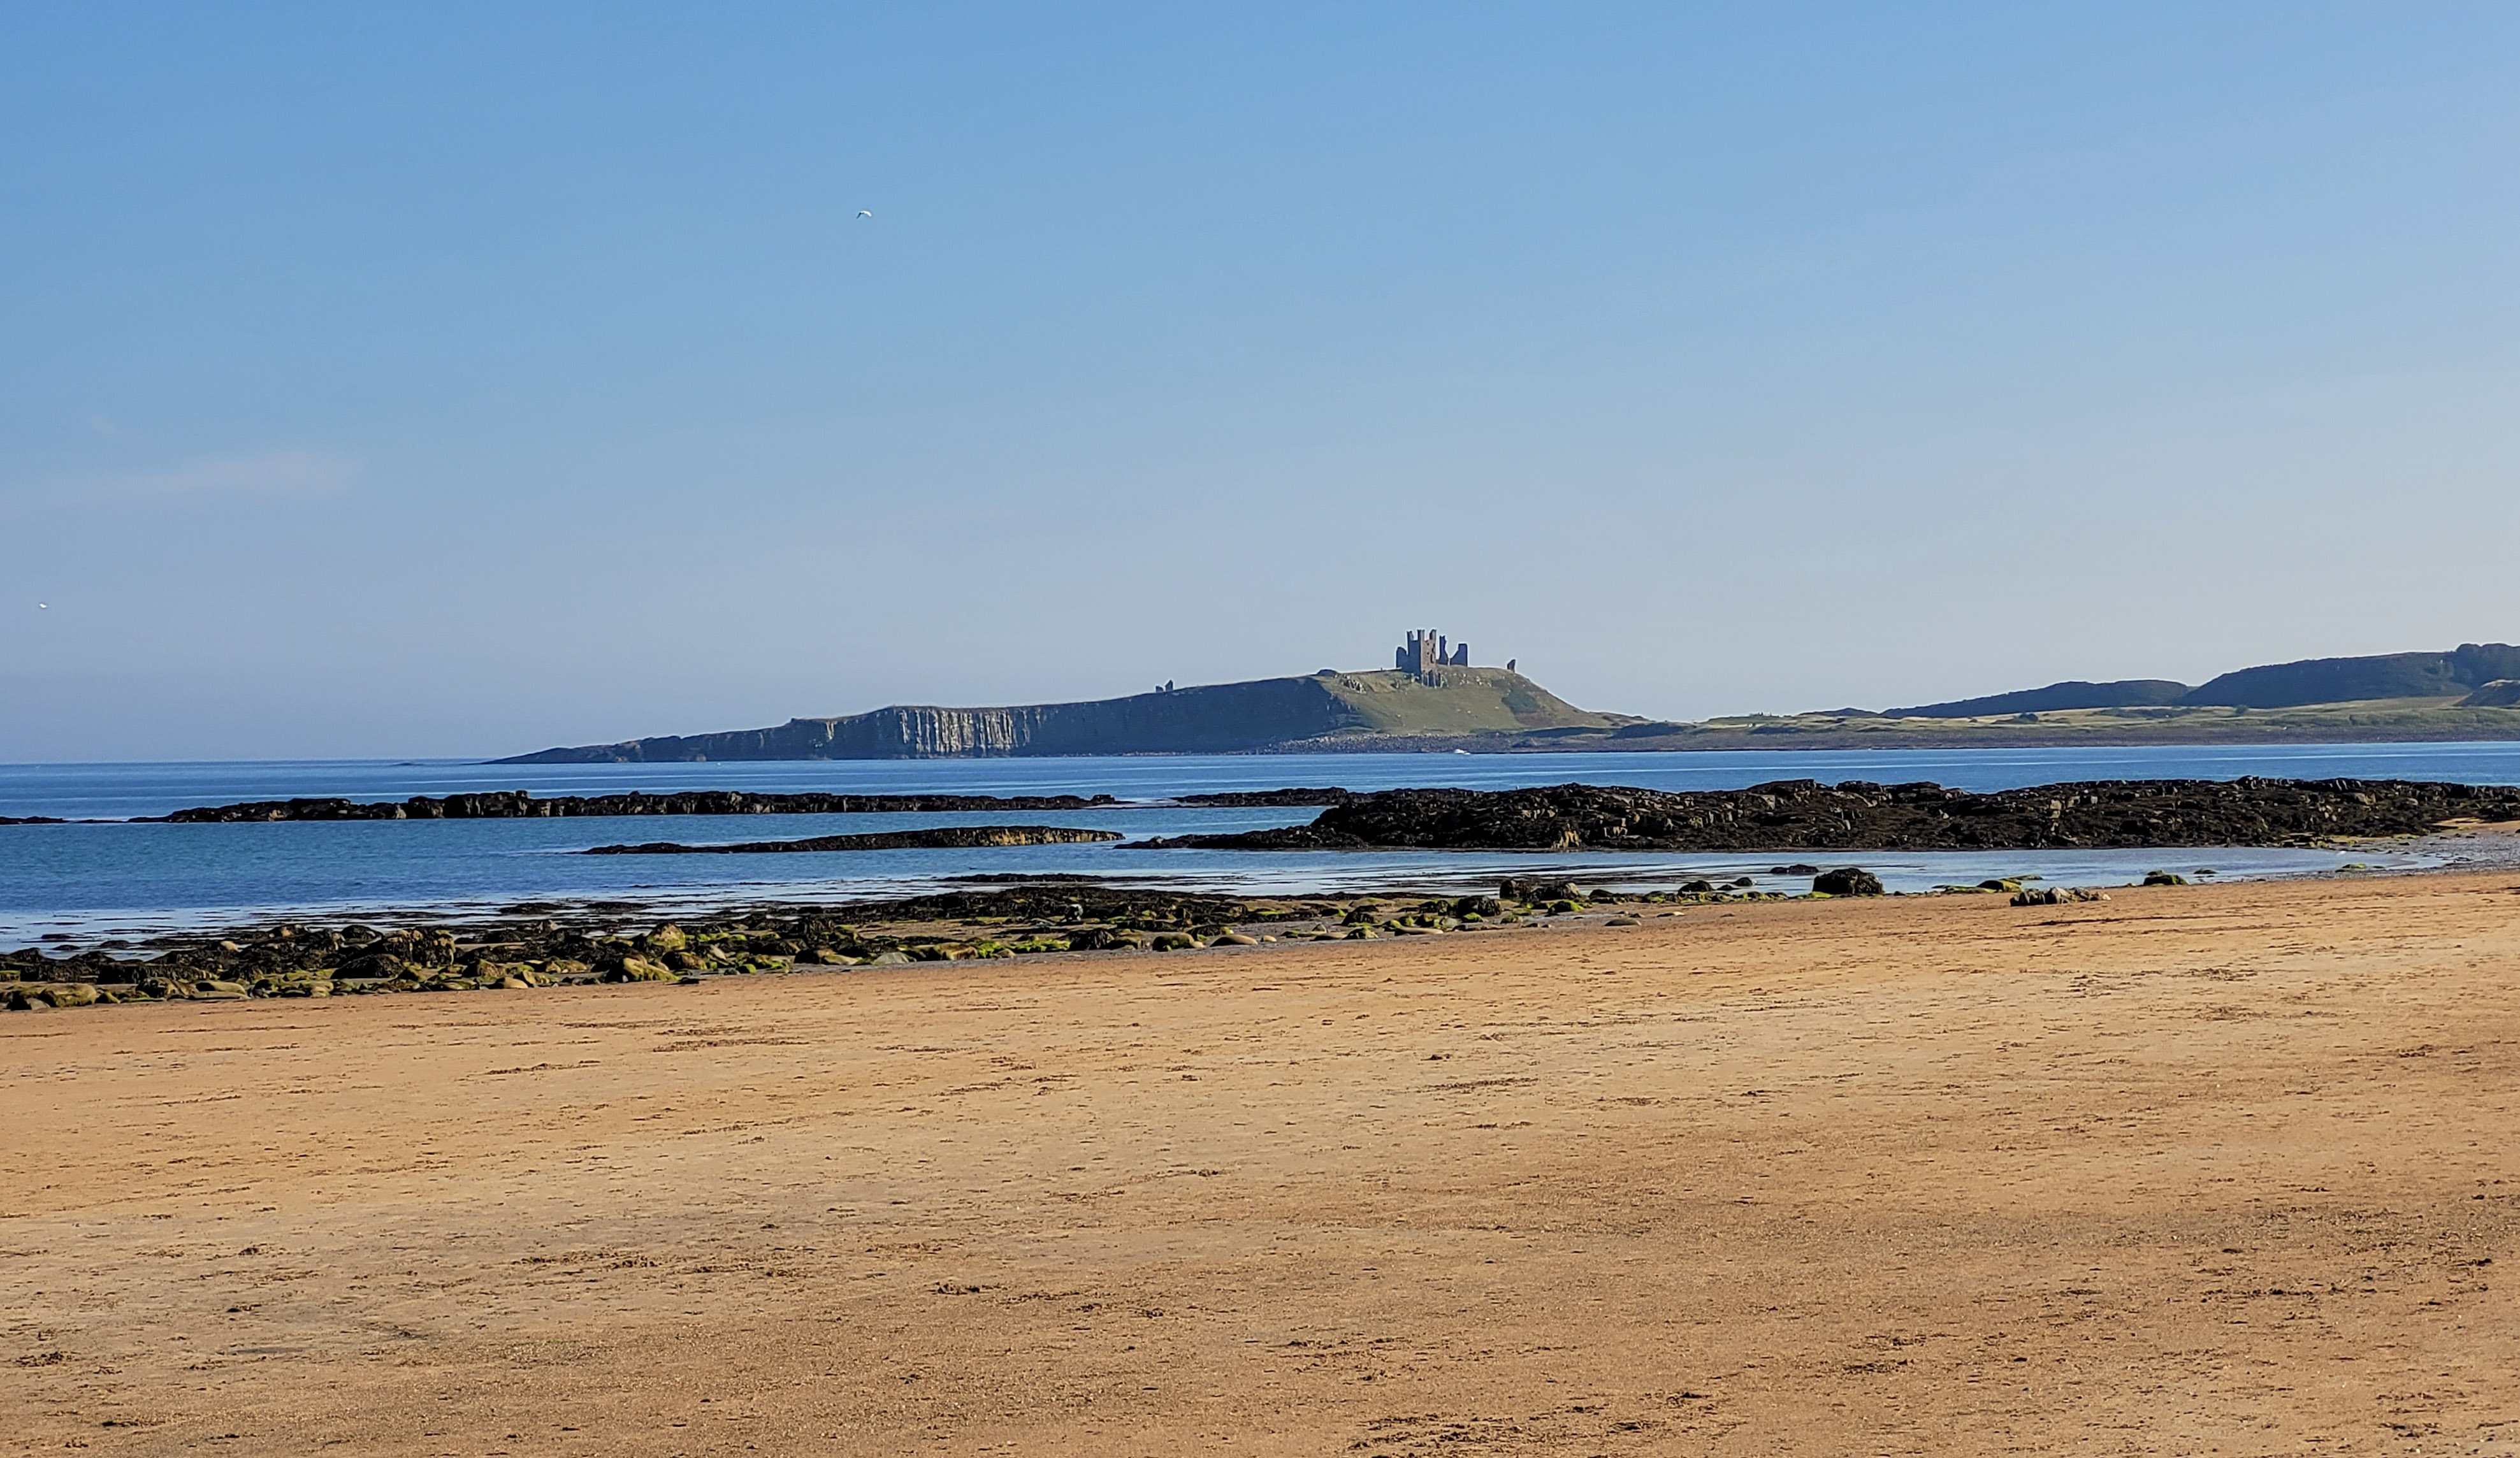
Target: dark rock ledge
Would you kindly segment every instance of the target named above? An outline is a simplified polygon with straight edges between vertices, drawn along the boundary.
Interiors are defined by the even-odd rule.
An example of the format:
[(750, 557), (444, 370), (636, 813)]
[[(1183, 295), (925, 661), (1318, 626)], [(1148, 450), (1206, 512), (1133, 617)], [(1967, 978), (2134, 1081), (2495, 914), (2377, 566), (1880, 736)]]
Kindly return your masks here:
[(1121, 841), (1124, 837), (1112, 831), (1043, 826), (960, 826), (830, 836), (780, 841), (692, 845), (667, 842), (595, 847), (583, 855), (634, 855), (845, 852), (936, 848), (989, 848)]
[(1179, 836), (1137, 843), (1149, 848), (1250, 850), (1377, 850), (1679, 851), (2118, 849), (2221, 846), (2314, 846), (2350, 838), (2421, 834), (2449, 820), (2520, 820), (2520, 787), (2385, 780), (2244, 778), (2228, 781), (2183, 780), (2075, 782), (1981, 794), (1921, 782), (1888, 786), (1865, 782), (1778, 781), (1736, 791), (1678, 792), (1574, 784), (1511, 790), (1405, 789), (1354, 795), (1305, 825), (1232, 834)]
[(186, 809), (156, 819), (170, 822), (232, 822), (310, 820), (505, 818), (695, 815), (908, 813), (976, 813), (1075, 810), (1113, 807), (1119, 803), (1111, 795), (1012, 796), (943, 794), (878, 795), (692, 791), (536, 798), (523, 789), (411, 798), (400, 802), (364, 803), (342, 798), (305, 798)]

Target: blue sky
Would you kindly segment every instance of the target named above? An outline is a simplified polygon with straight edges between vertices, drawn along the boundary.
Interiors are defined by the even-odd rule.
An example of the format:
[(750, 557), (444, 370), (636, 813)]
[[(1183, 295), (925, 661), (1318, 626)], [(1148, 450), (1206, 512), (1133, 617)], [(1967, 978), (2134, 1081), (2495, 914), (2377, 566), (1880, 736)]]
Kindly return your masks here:
[(2520, 639), (2510, 556), (2520, 519), (2520, 11), (2506, 5), (2108, 5), (638, 7), (8, 6), (0, 112), (0, 760), (459, 754), (762, 724), (899, 702), (1016, 702), (1382, 663), (1405, 627), (1434, 625), (1587, 706), (1670, 716), (1921, 701), (2077, 677), (2202, 677), (2252, 661)]

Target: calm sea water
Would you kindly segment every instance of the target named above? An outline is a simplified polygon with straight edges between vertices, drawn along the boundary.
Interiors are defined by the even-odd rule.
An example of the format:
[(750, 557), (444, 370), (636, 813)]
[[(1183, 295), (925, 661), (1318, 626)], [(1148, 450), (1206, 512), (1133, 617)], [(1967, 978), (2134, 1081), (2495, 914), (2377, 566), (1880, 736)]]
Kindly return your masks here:
[[(1062, 813), (179, 825), (109, 823), (0, 827), (0, 948), (50, 935), (79, 941), (292, 917), (470, 916), (523, 903), (620, 901), (677, 913), (768, 901), (831, 903), (928, 890), (969, 873), (1081, 873), (1127, 881), (1251, 893), (1405, 887), (1459, 891), (1533, 873), (1630, 887), (1750, 874), (1763, 889), (1807, 890), (1807, 879), (1770, 876), (1777, 855), (1258, 854), (1133, 851), (1109, 845), (934, 851), (647, 858), (577, 856), (587, 847), (628, 840), (756, 840), (951, 824), (1046, 823), (1112, 829), (1134, 837), (1256, 828), (1309, 820), (1315, 810), (1211, 810), (1152, 806)], [(2520, 784), (2520, 742), (2487, 743), (1527, 755), (1214, 756), (607, 766), (496, 766), (452, 761), (0, 766), (0, 815), (116, 820), (213, 803), (324, 795), (379, 800), (520, 787), (540, 795), (700, 788), (875, 793), (1110, 794), (1138, 803), (1188, 793), (1292, 785), (1508, 787), (1575, 781), (1673, 789), (1730, 789), (1779, 778), (1927, 780), (1983, 791), (2070, 779), (2336, 775)], [(2122, 884), (2156, 866), (2249, 877), (2311, 874), (2345, 863), (2422, 864), (2416, 857), (2236, 849), (2212, 851), (1850, 855), (1898, 890), (2029, 873), (2070, 884)]]

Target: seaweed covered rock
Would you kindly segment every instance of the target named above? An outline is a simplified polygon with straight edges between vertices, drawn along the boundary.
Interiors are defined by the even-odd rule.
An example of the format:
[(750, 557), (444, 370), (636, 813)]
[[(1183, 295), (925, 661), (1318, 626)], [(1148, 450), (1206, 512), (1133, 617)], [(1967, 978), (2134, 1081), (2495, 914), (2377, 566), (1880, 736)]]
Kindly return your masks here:
[(10, 991), (5, 1000), (11, 1010), (32, 1011), (88, 1006), (113, 999), (93, 984), (53, 982), (40, 984), (19, 984)]
[(2091, 902), (2104, 902), (2108, 899), (2105, 893), (2081, 888), (2045, 887), (2019, 890), (2011, 897), (2010, 905), (2017, 906), (2055, 906)]
[(600, 969), (601, 980), (608, 983), (648, 982), (668, 982), (678, 980), (682, 974), (653, 959), (639, 954), (625, 954), (610, 959)]

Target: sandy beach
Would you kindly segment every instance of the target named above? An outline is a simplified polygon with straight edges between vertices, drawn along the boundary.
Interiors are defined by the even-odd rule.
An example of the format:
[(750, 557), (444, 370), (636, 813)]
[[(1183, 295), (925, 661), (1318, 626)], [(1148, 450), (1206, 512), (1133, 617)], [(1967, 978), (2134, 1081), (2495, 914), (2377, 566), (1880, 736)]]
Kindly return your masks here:
[(2105, 904), (2013, 908), (1995, 896), (1697, 907), (1632, 926), (882, 968), (664, 985), (119, 1007), (0, 1017), (0, 1450), (13, 1452), (1368, 1454), (2519, 1452), (2520, 883), (2493, 872), (2118, 892)]

